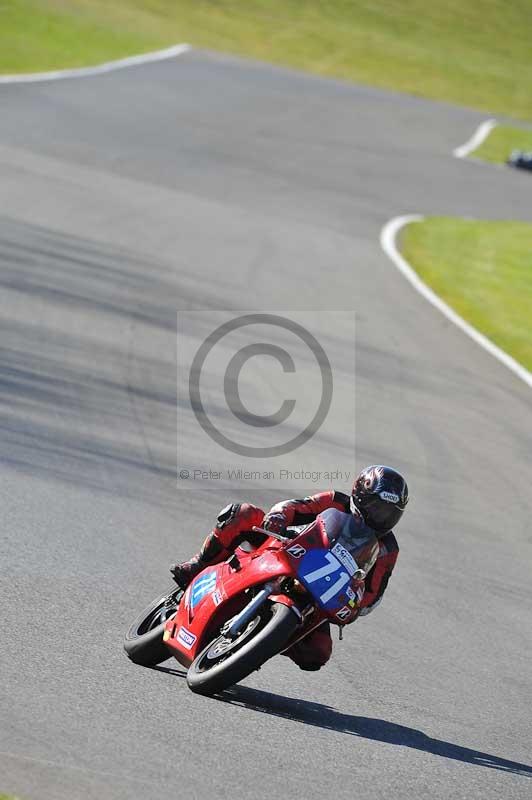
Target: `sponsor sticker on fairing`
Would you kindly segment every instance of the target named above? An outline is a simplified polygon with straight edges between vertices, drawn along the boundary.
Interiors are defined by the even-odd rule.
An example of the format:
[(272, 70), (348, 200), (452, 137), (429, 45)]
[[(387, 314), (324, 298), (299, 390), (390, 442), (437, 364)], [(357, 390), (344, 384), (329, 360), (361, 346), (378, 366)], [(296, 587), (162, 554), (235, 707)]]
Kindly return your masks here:
[(346, 606), (345, 606), (336, 613), (336, 617), (341, 620), (344, 620), (350, 617), (351, 613), (351, 609)]
[(355, 592), (351, 587), (347, 587), (346, 594), (348, 598), (348, 603), (349, 607), (353, 609), (357, 607), (360, 603), (362, 599), (364, 592), (362, 587), (358, 588)]
[(399, 502), (400, 498), (397, 494), (385, 491), (381, 491), (379, 496), (384, 500), (387, 502), (391, 503), (396, 504)]
[(287, 552), (295, 558), (300, 558), (306, 554), (306, 549), (300, 545), (296, 544), (288, 548)]
[(186, 649), (190, 650), (193, 646), (196, 641), (197, 637), (185, 628), (181, 627), (177, 636), (177, 638)]
[(222, 601), (222, 596), (220, 591), (216, 590), (212, 595), (213, 602), (215, 606), (219, 606)]
[(353, 558), (347, 549), (345, 548), (338, 542), (332, 549), (332, 552), (337, 558), (349, 573), (351, 576), (355, 573), (358, 568), (358, 566)]

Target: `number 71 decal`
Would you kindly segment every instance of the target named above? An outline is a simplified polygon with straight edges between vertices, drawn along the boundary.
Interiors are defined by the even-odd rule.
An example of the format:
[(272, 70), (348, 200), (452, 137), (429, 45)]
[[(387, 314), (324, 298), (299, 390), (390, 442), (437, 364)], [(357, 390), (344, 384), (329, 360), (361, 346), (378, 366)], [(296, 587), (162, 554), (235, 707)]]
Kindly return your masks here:
[[(328, 563), (301, 577), (308, 583), (311, 584), (335, 573), (342, 569), (342, 565), (338, 559), (330, 552), (326, 552), (323, 557)], [(348, 573), (342, 570), (339, 574), (337, 579), (324, 593), (319, 596), (320, 601), (325, 604), (341, 591), (341, 589), (349, 583), (350, 577)]]

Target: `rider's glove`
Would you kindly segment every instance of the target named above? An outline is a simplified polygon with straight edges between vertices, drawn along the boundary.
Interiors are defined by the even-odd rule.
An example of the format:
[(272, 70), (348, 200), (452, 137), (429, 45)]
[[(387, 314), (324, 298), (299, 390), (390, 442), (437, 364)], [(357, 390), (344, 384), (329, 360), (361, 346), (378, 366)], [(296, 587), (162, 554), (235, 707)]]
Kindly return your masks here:
[(263, 522), (262, 527), (266, 530), (270, 531), (274, 533), (283, 534), (285, 531), (286, 525), (286, 521), (284, 515), (280, 513), (273, 513), (265, 516)]

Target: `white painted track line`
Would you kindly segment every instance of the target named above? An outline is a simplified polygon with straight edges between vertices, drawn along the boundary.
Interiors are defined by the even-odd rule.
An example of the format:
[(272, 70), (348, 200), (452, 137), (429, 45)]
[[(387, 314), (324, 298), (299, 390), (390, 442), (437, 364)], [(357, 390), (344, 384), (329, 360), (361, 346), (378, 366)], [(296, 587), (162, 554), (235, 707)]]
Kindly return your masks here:
[(462, 318), (424, 283), (398, 250), (396, 242), (397, 235), (403, 227), (411, 223), (423, 221), (424, 217), (416, 214), (394, 217), (381, 229), (380, 242), (384, 251), (416, 290), (452, 322), (479, 345), (509, 369), (530, 387), (532, 387), (532, 374), (515, 360)]
[(37, 73), (26, 73), (10, 75), (0, 75), (0, 84), (28, 83), (94, 76), (125, 68), (173, 58), (189, 51), (191, 46), (183, 42), (166, 49), (133, 56), (90, 67), (77, 68)]
[(496, 119), (489, 119), (481, 123), (472, 136), (467, 142), (453, 150), (453, 155), (458, 158), (465, 158), (473, 151), (482, 144), (482, 143), (497, 124)]

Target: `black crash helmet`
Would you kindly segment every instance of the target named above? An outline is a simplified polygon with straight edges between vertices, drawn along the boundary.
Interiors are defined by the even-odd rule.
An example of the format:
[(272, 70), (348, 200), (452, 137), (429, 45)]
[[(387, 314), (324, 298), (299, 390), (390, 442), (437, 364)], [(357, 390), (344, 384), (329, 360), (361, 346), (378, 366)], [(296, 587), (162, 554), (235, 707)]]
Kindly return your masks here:
[(408, 501), (408, 488), (405, 480), (399, 472), (387, 466), (379, 465), (373, 465), (365, 468), (354, 481), (351, 497), (351, 510), (360, 512), (366, 524), (379, 534), (384, 534), (391, 530), (400, 520)]

